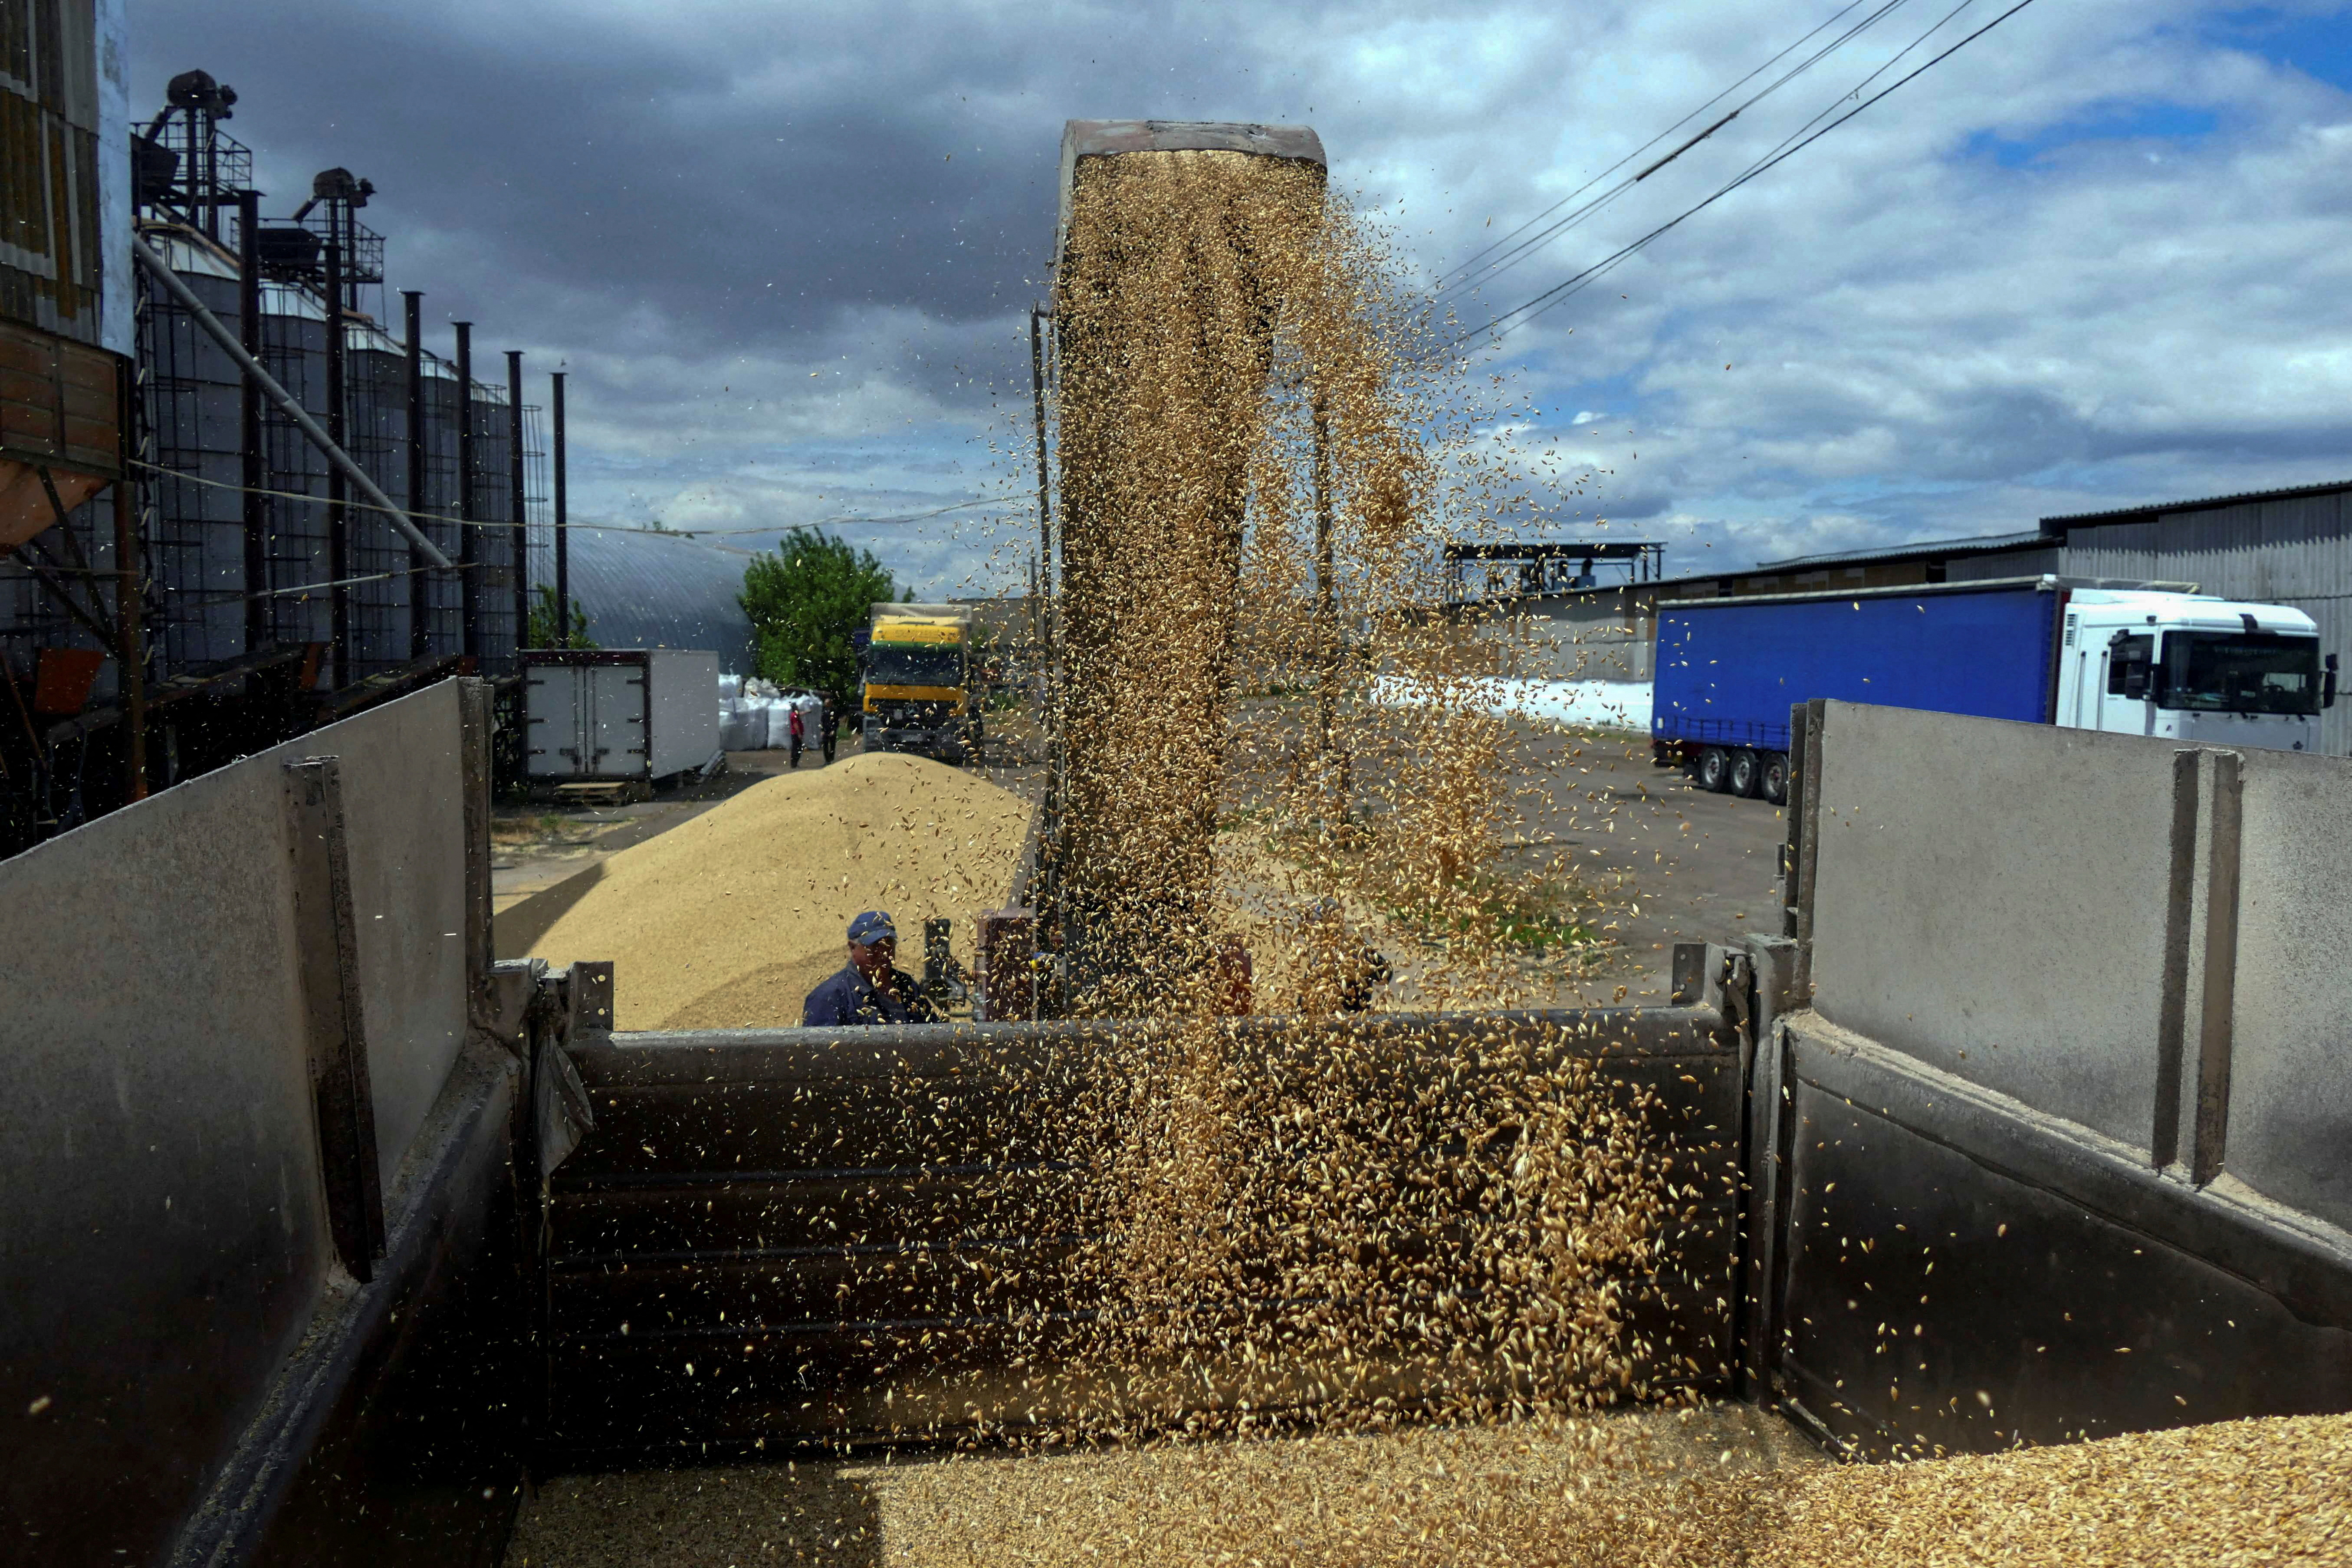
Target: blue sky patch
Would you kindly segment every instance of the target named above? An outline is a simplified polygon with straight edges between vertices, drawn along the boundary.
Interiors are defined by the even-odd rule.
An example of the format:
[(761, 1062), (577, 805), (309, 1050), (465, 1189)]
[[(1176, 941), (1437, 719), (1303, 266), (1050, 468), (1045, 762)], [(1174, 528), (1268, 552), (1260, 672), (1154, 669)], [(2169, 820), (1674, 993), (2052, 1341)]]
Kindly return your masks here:
[(2216, 14), (2200, 31), (2201, 37), (2212, 44), (2253, 54), (2346, 90), (2352, 90), (2352, 16), (2343, 12), (2325, 16), (2289, 16), (2270, 6), (2256, 6)]
[(1973, 159), (1988, 159), (2004, 168), (2027, 167), (2055, 150), (2089, 142), (2159, 139), (2189, 144), (2212, 134), (2219, 122), (2213, 112), (2174, 103), (2158, 102), (2098, 108), (2092, 112), (2053, 123), (2022, 138), (2007, 138), (1989, 131), (1975, 132), (1966, 145), (1965, 155)]

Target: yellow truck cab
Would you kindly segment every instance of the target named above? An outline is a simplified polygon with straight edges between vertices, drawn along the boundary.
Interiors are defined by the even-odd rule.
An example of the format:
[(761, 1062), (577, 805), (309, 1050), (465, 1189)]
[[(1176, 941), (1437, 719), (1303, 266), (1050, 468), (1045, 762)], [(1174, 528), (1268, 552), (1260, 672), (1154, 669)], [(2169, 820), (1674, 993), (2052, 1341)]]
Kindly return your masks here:
[(971, 614), (964, 606), (888, 603), (873, 605), (870, 637), (863, 657), (864, 690), (861, 725), (867, 750), (917, 751), (960, 763), (980, 743), (981, 720), (971, 681)]

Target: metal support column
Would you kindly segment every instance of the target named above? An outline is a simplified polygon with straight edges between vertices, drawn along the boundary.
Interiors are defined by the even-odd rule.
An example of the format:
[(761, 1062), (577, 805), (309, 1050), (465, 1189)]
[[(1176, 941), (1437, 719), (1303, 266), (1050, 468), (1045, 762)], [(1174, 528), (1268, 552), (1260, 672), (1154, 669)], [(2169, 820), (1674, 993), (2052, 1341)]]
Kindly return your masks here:
[[(124, 736), (125, 798), (131, 803), (145, 798), (148, 792), (143, 614), (143, 555), (137, 526), (139, 482), (128, 468), (111, 487), (117, 622), (115, 638)], [(132, 368), (127, 361), (118, 363), (118, 427), (126, 447), (136, 417)]]
[[(273, 640), (267, 548), (268, 519), (267, 498), (260, 492), (268, 489), (261, 391), (249, 377), (239, 377), (241, 510), (244, 648), (248, 655), (258, 651)], [(257, 191), (247, 190), (238, 193), (240, 340), (247, 353), (257, 361), (262, 352), (260, 271), (257, 252)]]
[[(404, 311), (405, 353), (406, 464), (405, 508), (416, 517), (430, 515), (431, 509), (426, 493), (427, 426), (424, 395), (421, 307), (422, 291), (402, 290)], [(424, 572), (425, 562), (413, 542), (408, 552), (410, 623), (409, 657), (413, 663), (431, 656), (432, 588)]]
[(456, 337), (456, 372), (459, 385), (457, 446), (460, 585), (463, 623), (463, 652), (479, 674), (484, 654), (480, 531), (473, 525), (478, 515), (475, 501), (476, 466), (470, 321), (453, 322)]
[(1049, 595), (1053, 567), (1045, 392), (1045, 354), (1043, 323), (1052, 313), (1042, 305), (1033, 305), (1030, 321), (1033, 380), (1033, 398), (1037, 458), (1038, 511), (1040, 535), (1039, 595)]
[[(1051, 307), (1034, 303), (1030, 315), (1034, 416), (1037, 466), (1039, 549), (1033, 606), (1036, 620), (1038, 656), (1045, 668), (1047, 688), (1042, 695), (1047, 774), (1044, 788), (1043, 838), (1039, 847), (1037, 873), (1027, 896), (1041, 916), (1032, 931), (1039, 940), (1062, 919), (1055, 898), (1062, 826), (1061, 732), (1062, 675), (1054, 611), (1054, 559), (1045, 394), (1046, 368), (1045, 325), (1055, 319)], [(1064, 1000), (1059, 986), (1050, 981), (1040, 997), (1038, 1016), (1059, 1014)]]
[(558, 372), (551, 374), (551, 428), (552, 486), (555, 606), (554, 646), (563, 647), (571, 646), (572, 618), (569, 582), (565, 401), (565, 373)]
[(522, 351), (506, 351), (508, 367), (509, 426), (509, 500), (512, 528), (512, 555), (517, 672), (520, 673), (522, 650), (527, 647), (530, 596), (524, 437)]
[[(325, 247), (325, 367), (328, 438), (340, 450), (348, 450), (345, 389), (344, 275), (345, 254), (340, 223), (332, 220), (339, 207), (330, 205), (331, 232)], [(346, 482), (341, 470), (330, 464), (328, 477), (329, 582), (334, 584), (330, 590), (331, 687), (339, 692), (350, 684), (351, 657), (348, 578), (352, 575)]]

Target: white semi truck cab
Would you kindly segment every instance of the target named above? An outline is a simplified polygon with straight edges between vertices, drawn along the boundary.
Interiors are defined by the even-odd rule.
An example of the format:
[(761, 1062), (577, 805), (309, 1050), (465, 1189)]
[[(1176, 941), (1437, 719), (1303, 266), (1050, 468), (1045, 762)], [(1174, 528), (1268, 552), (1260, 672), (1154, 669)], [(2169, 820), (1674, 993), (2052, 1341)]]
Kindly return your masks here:
[(2310, 616), (2288, 606), (2235, 601), (2161, 584), (2044, 576), (1661, 603), (1651, 729), (1659, 761), (1686, 763), (1703, 788), (1781, 801), (1787, 787), (1792, 705), (1831, 700), (2236, 747), (2317, 752), (2321, 712), (2334, 703), (2337, 664)]
[(2321, 652), (2317, 624), (2300, 609), (2173, 592), (2083, 587), (2073, 589), (2064, 602), (2053, 717), (2057, 726), (2263, 749), (2317, 751), (2319, 714), (2335, 700), (2338, 658)]

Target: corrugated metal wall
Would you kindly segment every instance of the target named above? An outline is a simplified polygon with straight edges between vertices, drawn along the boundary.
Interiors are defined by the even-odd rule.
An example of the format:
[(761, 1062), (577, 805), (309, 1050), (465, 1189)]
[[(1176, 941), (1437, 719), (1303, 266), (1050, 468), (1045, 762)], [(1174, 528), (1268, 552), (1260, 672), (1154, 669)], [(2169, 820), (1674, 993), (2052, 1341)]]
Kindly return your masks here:
[[(2346, 490), (2328, 494), (2254, 500), (2224, 507), (2159, 513), (2150, 519), (2073, 526), (2064, 547), (1955, 559), (1948, 564), (1948, 581), (1973, 580), (2053, 573), (2076, 577), (2195, 582), (2202, 592), (2244, 601), (2282, 604), (2303, 610), (2317, 623), (2324, 649), (2352, 658), (2352, 515)], [(2352, 698), (2323, 716), (2320, 744), (2326, 755), (2352, 756)]]
[[(152, 279), (142, 276), (136, 351), (146, 438), (139, 455), (172, 474), (137, 473), (147, 483), (152, 521), (148, 542), (150, 570), (173, 591), (151, 604), (150, 634), (161, 669), (174, 671), (233, 658), (246, 651), (244, 630), (239, 371), (226, 354)], [(169, 252), (175, 268), (210, 310), (235, 329), (239, 320), (239, 291), (235, 271), (196, 247), (172, 246)], [(95, 532), (111, 535), (110, 501), (96, 503)]]
[[(2154, 520), (2072, 529), (2062, 570), (2072, 575), (2196, 580), (2203, 592), (2242, 600), (2288, 605), (2310, 614), (2318, 625), (2324, 649), (2352, 655), (2352, 536), (2343, 491), (2331, 494), (2252, 501), (2224, 508), (2160, 514)], [(2352, 756), (2352, 703), (2341, 703), (2323, 717), (2321, 745), (2326, 755)]]
[(1980, 582), (2062, 573), (2059, 550), (2051, 548), (1997, 554), (1960, 556), (1946, 563), (1946, 582)]

